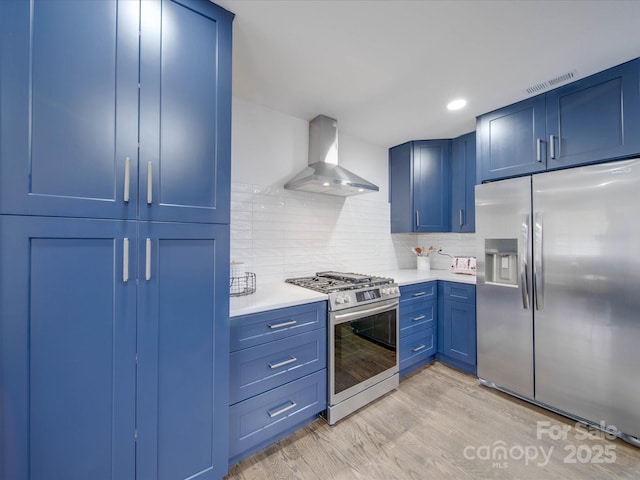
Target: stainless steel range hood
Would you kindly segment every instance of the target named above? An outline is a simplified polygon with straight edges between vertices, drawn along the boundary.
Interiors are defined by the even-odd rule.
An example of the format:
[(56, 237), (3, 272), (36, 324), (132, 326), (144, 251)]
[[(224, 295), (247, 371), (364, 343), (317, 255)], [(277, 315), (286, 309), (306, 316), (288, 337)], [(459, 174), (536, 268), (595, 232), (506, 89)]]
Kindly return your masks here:
[(309, 151), (308, 166), (284, 185), (284, 189), (296, 190), (342, 196), (351, 196), (370, 192), (379, 191), (378, 187), (337, 164), (338, 160), (338, 142), (337, 121), (324, 115), (318, 115), (309, 123)]

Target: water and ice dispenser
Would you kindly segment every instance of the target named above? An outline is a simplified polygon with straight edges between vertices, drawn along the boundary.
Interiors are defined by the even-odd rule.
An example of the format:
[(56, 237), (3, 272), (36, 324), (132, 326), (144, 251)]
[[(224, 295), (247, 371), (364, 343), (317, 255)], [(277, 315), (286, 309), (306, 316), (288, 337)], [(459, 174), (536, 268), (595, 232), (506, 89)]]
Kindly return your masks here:
[(485, 281), (491, 283), (517, 286), (518, 282), (518, 250), (517, 239), (485, 239)]

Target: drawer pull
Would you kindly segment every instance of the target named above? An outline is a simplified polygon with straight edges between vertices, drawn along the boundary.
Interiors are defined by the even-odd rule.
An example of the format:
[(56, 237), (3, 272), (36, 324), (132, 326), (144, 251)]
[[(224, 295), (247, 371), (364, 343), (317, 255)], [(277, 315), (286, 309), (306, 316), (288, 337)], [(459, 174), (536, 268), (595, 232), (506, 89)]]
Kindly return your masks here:
[(297, 321), (295, 320), (291, 320), (289, 321), (277, 324), (268, 324), (269, 328), (272, 329), (276, 329), (291, 326), (297, 324)]
[(268, 363), (269, 368), (272, 369), (276, 369), (286, 365), (288, 365), (297, 361), (296, 357), (291, 356), (289, 359), (276, 363)]
[(273, 418), (278, 416), (296, 407), (298, 405), (294, 402), (289, 400), (290, 404), (284, 407), (279, 408), (276, 410), (267, 410), (269, 417)]
[(412, 349), (412, 352), (417, 352), (422, 350), (426, 348), (427, 347), (423, 344), (420, 345)]
[(423, 319), (426, 318), (426, 315), (422, 314), (424, 315), (420, 315), (417, 317), (412, 318), (412, 321), (418, 321)]
[(423, 291), (419, 292), (417, 292), (412, 295), (414, 297), (416, 297), (423, 296), (427, 294), (427, 292)]

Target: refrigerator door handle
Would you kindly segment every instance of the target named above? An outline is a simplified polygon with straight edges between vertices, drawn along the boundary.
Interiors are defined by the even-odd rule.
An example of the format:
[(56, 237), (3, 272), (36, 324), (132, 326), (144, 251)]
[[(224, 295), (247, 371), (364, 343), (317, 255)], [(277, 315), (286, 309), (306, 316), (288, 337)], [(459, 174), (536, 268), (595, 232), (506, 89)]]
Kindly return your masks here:
[(530, 214), (523, 214), (520, 232), (520, 239), (519, 252), (520, 266), (519, 287), (521, 292), (523, 308), (525, 309), (529, 309), (529, 295), (528, 272), (528, 254), (529, 246)]
[(543, 266), (542, 261), (543, 251), (543, 214), (537, 211), (534, 215), (535, 226), (534, 243), (534, 285), (536, 304), (536, 310), (542, 310), (544, 306)]

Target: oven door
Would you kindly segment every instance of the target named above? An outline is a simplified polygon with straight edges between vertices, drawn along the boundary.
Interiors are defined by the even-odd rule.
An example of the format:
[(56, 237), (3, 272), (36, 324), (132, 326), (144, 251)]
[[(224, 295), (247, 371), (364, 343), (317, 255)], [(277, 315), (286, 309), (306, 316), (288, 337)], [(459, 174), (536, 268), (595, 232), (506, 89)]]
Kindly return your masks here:
[(393, 299), (330, 313), (329, 354), (329, 405), (335, 405), (351, 397), (399, 372), (399, 358), (397, 341), (399, 334), (398, 299)]

